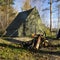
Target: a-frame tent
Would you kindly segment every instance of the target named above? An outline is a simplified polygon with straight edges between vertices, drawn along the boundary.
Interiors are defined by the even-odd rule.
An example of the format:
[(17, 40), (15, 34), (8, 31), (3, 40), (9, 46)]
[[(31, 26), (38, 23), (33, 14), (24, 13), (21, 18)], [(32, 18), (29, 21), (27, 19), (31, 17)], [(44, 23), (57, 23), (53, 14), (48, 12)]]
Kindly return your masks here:
[(16, 17), (8, 27), (6, 30), (6, 32), (5, 36), (10, 37), (17, 37), (20, 36), (18, 37), (25, 36), (29, 36), (34, 33), (38, 34), (42, 32), (43, 29), (44, 31), (45, 26), (43, 25), (39, 14), (37, 9), (36, 8), (35, 6), (34, 8), (33, 8), (29, 10), (18, 13), (18, 15)]

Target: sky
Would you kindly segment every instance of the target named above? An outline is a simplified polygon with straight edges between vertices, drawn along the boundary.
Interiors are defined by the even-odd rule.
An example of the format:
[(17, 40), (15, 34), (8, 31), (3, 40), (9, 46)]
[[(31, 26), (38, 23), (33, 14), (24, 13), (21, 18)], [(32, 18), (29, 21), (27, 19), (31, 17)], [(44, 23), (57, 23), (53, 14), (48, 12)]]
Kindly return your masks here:
[[(46, 8), (49, 8), (51, 6), (48, 4), (49, 0), (45, 0), (44, 4), (42, 4), (41, 0), (35, 0), (38, 2), (34, 2), (31, 0), (30, 4), (31, 4), (32, 7), (36, 6), (37, 10), (38, 10), (43, 23), (47, 24), (46, 25), (46, 26), (50, 26), (50, 12), (51, 11), (47, 10), (43, 12), (42, 10)], [(53, 22), (52, 26), (53, 28), (57, 28), (58, 24), (57, 26), (58, 17), (57, 13), (59, 13), (55, 10), (58, 9), (55, 7), (59, 4), (60, 4), (60, 2), (58, 3), (54, 2), (52, 5), (52, 13), (53, 11), (52, 16), (52, 24)], [(22, 11), (21, 9), (23, 5), (25, 0), (15, 0), (14, 3), (16, 3), (12, 6), (19, 12), (23, 12)], [(54, 0), (54, 1), (55, 1), (56, 0)], [(42, 7), (41, 8), (41, 6), (42, 6)]]

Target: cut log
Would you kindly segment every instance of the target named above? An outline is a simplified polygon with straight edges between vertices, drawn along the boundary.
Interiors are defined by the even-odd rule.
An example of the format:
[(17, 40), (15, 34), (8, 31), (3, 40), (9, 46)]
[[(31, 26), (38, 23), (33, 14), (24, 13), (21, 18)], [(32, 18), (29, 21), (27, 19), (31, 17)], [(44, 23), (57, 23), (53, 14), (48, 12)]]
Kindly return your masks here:
[(39, 49), (39, 47), (41, 43), (41, 36), (39, 36), (37, 40), (36, 47), (34, 48)]

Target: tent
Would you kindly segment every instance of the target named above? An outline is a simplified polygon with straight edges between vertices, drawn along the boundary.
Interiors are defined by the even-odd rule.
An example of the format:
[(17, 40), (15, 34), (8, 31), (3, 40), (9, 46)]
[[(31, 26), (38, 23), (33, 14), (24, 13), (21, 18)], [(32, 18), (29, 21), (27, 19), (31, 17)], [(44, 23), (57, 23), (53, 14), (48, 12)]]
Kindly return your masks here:
[(10, 37), (18, 37), (25, 36), (29, 36), (34, 33), (38, 34), (42, 32), (43, 29), (44, 31), (44, 27), (45, 27), (42, 23), (40, 16), (37, 9), (36, 8), (35, 6), (34, 8), (33, 8), (29, 10), (18, 13), (18, 15), (16, 17), (8, 27), (7, 27), (5, 36)]

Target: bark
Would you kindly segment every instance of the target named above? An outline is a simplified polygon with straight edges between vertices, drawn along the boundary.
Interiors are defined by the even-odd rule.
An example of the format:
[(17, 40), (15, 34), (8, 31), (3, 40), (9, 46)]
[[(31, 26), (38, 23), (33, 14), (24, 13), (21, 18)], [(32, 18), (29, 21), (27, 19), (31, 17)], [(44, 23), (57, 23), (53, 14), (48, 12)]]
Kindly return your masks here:
[(52, 30), (52, 0), (50, 0), (50, 33)]
[(41, 36), (39, 36), (36, 43), (36, 47), (34, 48), (38, 49), (39, 49), (39, 48), (41, 41)]

